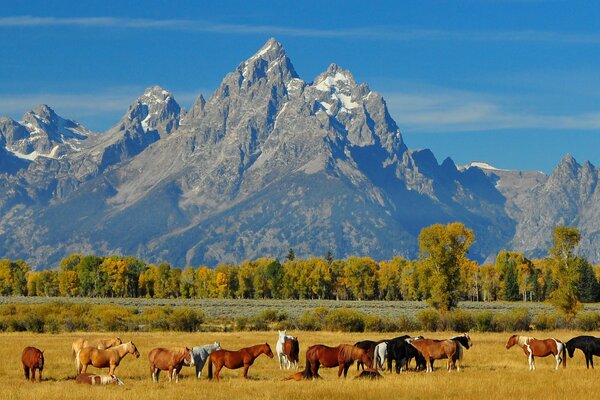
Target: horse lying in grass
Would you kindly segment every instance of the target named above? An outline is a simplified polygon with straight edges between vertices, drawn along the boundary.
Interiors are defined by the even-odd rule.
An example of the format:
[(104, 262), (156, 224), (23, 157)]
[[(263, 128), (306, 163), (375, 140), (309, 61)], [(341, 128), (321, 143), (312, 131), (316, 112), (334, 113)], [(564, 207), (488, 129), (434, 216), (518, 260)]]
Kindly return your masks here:
[(41, 382), (42, 378), (42, 373), (44, 365), (44, 356), (42, 351), (34, 347), (28, 346), (23, 349), (22, 354), (22, 362), (24, 373), (24, 375), (27, 380), (31, 379), (32, 383), (35, 381), (36, 369), (39, 370), (38, 381)]
[(102, 385), (114, 384), (115, 385), (124, 385), (123, 381), (114, 375), (99, 375), (86, 373), (82, 373), (76, 377), (76, 382), (79, 384)]
[(594, 367), (593, 360), (593, 356), (600, 356), (600, 338), (589, 336), (584, 335), (582, 336), (578, 336), (567, 341), (565, 345), (570, 358), (573, 358), (574, 353), (575, 349), (580, 349), (584, 354), (586, 361), (586, 366), (589, 370), (590, 364), (593, 369)]
[(243, 374), (243, 378), (247, 380), (248, 371), (249, 367), (254, 363), (254, 360), (262, 354), (266, 355), (270, 358), (274, 357), (271, 348), (267, 343), (257, 345), (241, 349), (237, 351), (218, 350), (211, 353), (208, 360), (208, 378), (213, 379), (213, 363), (215, 366), (215, 371), (214, 376), (218, 382), (220, 379), (219, 373), (223, 367), (230, 369), (235, 369), (244, 368)]
[(557, 371), (562, 360), (563, 368), (566, 368), (566, 345), (561, 341), (554, 338), (539, 340), (533, 337), (516, 335), (512, 335), (509, 339), (505, 348), (509, 349), (515, 345), (517, 345), (523, 349), (524, 353), (528, 356), (529, 370), (531, 371), (536, 369), (534, 357), (544, 357), (552, 355), (556, 358), (556, 366), (555, 368)]
[(184, 365), (194, 366), (194, 362), (190, 349), (186, 347), (178, 347), (169, 349), (161, 348), (153, 348), (148, 355), (148, 357), (150, 364), (150, 369), (153, 382), (158, 382), (160, 371), (163, 370), (168, 371), (168, 376), (169, 382), (172, 382), (172, 378), (175, 377), (175, 382), (179, 382), (179, 373)]
[(86, 347), (80, 350), (76, 355), (78, 375), (82, 373), (86, 373), (88, 365), (91, 365), (97, 368), (109, 368), (109, 375), (114, 375), (115, 370), (122, 360), (127, 354), (132, 354), (138, 359), (140, 355), (138, 350), (132, 341), (127, 343), (123, 344), (103, 350), (92, 347)]
[(199, 380), (201, 377), (202, 370), (210, 354), (213, 352), (221, 349), (219, 342), (215, 342), (211, 344), (200, 346), (196, 346), (192, 348), (192, 357), (195, 367), (196, 375)]

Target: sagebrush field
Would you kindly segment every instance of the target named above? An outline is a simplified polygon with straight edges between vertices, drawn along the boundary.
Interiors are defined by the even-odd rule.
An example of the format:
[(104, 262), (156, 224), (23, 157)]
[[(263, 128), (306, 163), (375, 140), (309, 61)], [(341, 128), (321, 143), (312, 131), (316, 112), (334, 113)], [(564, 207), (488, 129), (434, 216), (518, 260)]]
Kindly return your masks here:
[[(588, 398), (597, 391), (597, 371), (586, 370), (583, 356), (578, 350), (573, 359), (568, 359), (567, 368), (554, 371), (554, 358), (536, 359), (537, 371), (528, 372), (526, 357), (518, 347), (506, 351), (505, 344), (509, 335), (505, 333), (472, 333), (474, 347), (466, 352), (462, 371), (446, 373), (444, 360), (437, 361), (434, 373), (409, 372), (398, 375), (384, 372), (384, 379), (377, 381), (354, 380), (357, 371), (352, 367), (347, 379), (337, 379), (336, 369), (322, 369), (322, 381), (282, 381), (295, 371), (279, 370), (277, 360), (261, 356), (250, 369), (248, 381), (243, 381), (240, 370), (223, 372), (224, 382), (218, 383), (206, 380), (206, 366), (201, 380), (194, 378), (193, 368), (183, 368), (181, 382), (168, 384), (164, 373), (159, 384), (152, 384), (146, 355), (153, 347), (190, 346), (219, 341), (225, 349), (235, 349), (267, 341), (275, 351), (277, 332), (262, 332), (208, 333), (144, 333), (122, 332), (45, 334), (19, 333), (0, 333), (0, 399), (103, 399), (107, 400), (154, 399), (164, 400), (188, 398), (217, 399), (342, 399), (347, 400), (385, 398), (428, 399), (434, 398), (455, 399), (486, 398), (521, 399), (570, 399)], [(142, 355), (137, 360), (128, 355), (115, 372), (125, 382), (125, 386), (115, 387), (79, 385), (74, 382), (75, 371), (71, 356), (71, 343), (78, 337), (104, 337), (118, 335), (124, 340), (133, 340)], [(304, 366), (304, 352), (309, 345), (319, 343), (334, 345), (366, 339), (392, 338), (397, 334), (316, 332), (289, 332), (299, 337), (301, 349), (301, 366)], [(43, 383), (25, 382), (20, 362), (21, 350), (29, 344), (45, 351), (46, 362)], [(571, 331), (528, 332), (537, 337), (557, 337), (564, 341), (582, 333)], [(450, 332), (424, 333), (431, 338), (446, 338), (452, 336)]]

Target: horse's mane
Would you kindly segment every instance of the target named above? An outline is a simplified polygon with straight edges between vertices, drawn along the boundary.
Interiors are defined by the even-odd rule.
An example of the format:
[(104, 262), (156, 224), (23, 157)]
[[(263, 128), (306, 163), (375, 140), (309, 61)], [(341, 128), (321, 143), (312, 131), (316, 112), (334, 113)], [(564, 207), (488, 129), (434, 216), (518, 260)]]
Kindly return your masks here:
[(517, 339), (517, 344), (522, 347), (523, 346), (532, 340), (538, 340), (533, 337), (529, 336), (526, 336), (516, 335)]
[(469, 343), (469, 339), (467, 336), (463, 335), (460, 335), (458, 336), (453, 337), (449, 340), (453, 340), (459, 343), (459, 344), (467, 349), (471, 348), (470, 347)]

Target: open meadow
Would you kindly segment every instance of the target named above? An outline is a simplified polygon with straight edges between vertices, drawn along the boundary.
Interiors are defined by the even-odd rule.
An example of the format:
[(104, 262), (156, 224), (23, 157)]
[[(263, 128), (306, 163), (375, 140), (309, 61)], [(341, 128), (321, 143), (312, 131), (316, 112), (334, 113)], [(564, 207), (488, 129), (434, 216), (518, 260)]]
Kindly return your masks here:
[[(410, 372), (398, 374), (383, 372), (384, 378), (378, 381), (353, 380), (357, 370), (352, 366), (346, 379), (336, 377), (337, 369), (321, 369), (323, 379), (318, 381), (282, 381), (296, 371), (279, 370), (276, 358), (259, 357), (249, 371), (250, 380), (244, 381), (241, 377), (241, 370), (222, 370), (222, 383), (206, 380), (206, 365), (201, 380), (194, 378), (193, 368), (183, 367), (181, 382), (168, 384), (164, 372), (158, 384), (152, 383), (146, 354), (154, 347), (191, 346), (220, 341), (223, 348), (232, 350), (267, 341), (275, 352), (277, 331), (263, 332), (206, 333), (138, 332), (36, 334), (24, 332), (0, 333), (0, 399), (84, 399), (123, 400), (156, 399), (163, 400), (189, 398), (214, 399), (342, 399), (391, 398), (424, 399), (438, 398), (451, 399), (489, 398), (530, 399), (569, 399), (587, 398), (597, 391), (597, 382), (600, 372), (586, 369), (583, 354), (577, 350), (573, 359), (568, 359), (567, 368), (554, 371), (555, 358), (536, 359), (537, 370), (529, 373), (525, 356), (520, 348), (505, 349), (508, 333), (472, 333), (473, 347), (466, 351), (461, 372), (445, 372), (445, 360), (436, 361), (434, 373)], [(108, 337), (118, 335), (125, 341), (133, 340), (141, 354), (139, 360), (128, 355), (115, 372), (124, 382), (126, 386), (89, 386), (75, 384), (75, 368), (71, 358), (71, 343), (78, 337)], [(396, 333), (287, 332), (299, 336), (302, 369), (304, 365), (304, 352), (309, 345), (320, 343), (331, 345), (354, 342), (364, 339), (379, 339), (396, 337)], [(22, 349), (29, 344), (44, 350), (46, 361), (42, 384), (26, 382), (22, 370), (20, 358)], [(571, 331), (528, 332), (538, 338), (554, 336), (564, 341), (584, 333)], [(431, 338), (446, 338), (453, 335), (448, 332), (423, 334)], [(98, 371), (91, 366), (89, 373)]]

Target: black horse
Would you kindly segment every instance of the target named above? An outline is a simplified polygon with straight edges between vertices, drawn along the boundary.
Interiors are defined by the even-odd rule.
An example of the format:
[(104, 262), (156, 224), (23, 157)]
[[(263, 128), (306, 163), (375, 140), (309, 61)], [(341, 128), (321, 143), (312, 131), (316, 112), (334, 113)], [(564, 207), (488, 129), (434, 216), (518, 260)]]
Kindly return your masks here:
[(421, 353), (416, 348), (406, 341), (411, 336), (405, 335), (390, 340), (387, 345), (388, 359), (387, 358), (388, 366), (388, 371), (392, 372), (392, 362), (396, 361), (395, 371), (399, 374), (403, 366), (406, 370), (413, 357), (416, 361), (416, 371), (423, 370), (426, 368), (425, 360)]
[[(365, 341), (360, 341), (355, 343), (354, 346), (358, 347), (367, 351), (371, 358), (372, 359), (374, 359), (374, 350), (377, 345), (383, 341), (381, 341), (363, 340)], [(363, 372), (364, 370), (364, 363), (358, 359), (357, 364), (357, 372), (362, 365)]]
[(592, 368), (594, 368), (593, 361), (593, 356), (600, 356), (600, 338), (589, 336), (578, 336), (566, 342), (566, 348), (570, 358), (572, 358), (574, 354), (575, 349), (580, 349), (584, 353), (586, 360), (586, 367), (589, 368), (590, 364)]

